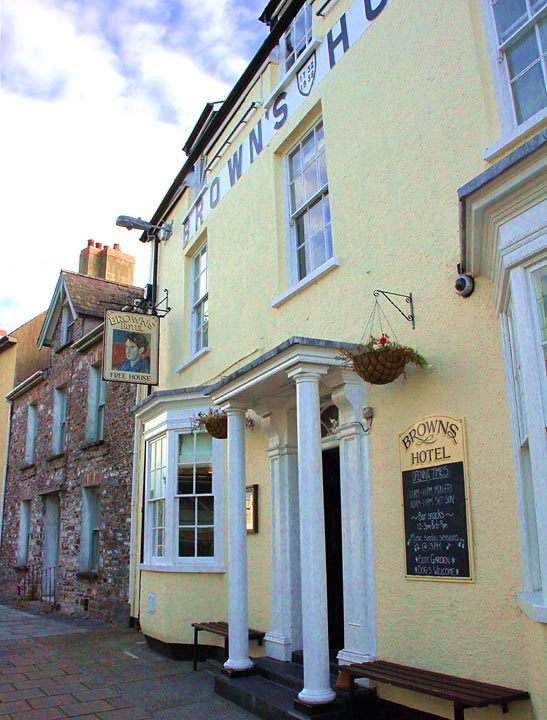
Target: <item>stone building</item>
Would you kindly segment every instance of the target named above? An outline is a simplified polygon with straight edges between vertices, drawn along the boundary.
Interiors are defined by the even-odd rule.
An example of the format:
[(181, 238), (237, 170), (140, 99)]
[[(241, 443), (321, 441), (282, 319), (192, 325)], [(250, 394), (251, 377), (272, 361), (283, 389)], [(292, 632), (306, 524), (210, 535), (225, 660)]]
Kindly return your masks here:
[(130, 523), (133, 456), (133, 421), (130, 411), (136, 400), (134, 384), (107, 383), (102, 380), (102, 336), (105, 309), (131, 306), (135, 297), (142, 297), (142, 289), (132, 285), (134, 258), (120, 251), (118, 244), (111, 248), (91, 241), (80, 255), (79, 273), (62, 270), (41, 328), (35, 339), (39, 348), (51, 348), (50, 366), (25, 377), (6, 395), (11, 405), (11, 423), (4, 503), (3, 531), (0, 559), (3, 595), (13, 599), (41, 599), (68, 613), (76, 612), (108, 620), (121, 620), (127, 616)]

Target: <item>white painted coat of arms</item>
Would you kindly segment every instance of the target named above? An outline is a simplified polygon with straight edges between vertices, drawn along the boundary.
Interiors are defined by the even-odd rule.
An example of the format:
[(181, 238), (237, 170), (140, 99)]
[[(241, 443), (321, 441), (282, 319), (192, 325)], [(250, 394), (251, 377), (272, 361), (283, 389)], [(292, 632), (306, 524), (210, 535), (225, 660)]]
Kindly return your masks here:
[(298, 89), (301, 95), (308, 96), (312, 89), (316, 74), (316, 55), (315, 50), (308, 60), (298, 73), (297, 78)]

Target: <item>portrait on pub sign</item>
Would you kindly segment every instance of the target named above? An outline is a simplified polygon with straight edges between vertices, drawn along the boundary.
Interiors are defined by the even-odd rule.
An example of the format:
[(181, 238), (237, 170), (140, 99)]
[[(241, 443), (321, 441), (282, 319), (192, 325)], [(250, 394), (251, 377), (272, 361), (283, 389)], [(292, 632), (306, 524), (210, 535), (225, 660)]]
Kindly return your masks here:
[(154, 385), (158, 384), (159, 317), (155, 316), (121, 311), (107, 310), (105, 316), (103, 367), (103, 379), (111, 381), (127, 382)]

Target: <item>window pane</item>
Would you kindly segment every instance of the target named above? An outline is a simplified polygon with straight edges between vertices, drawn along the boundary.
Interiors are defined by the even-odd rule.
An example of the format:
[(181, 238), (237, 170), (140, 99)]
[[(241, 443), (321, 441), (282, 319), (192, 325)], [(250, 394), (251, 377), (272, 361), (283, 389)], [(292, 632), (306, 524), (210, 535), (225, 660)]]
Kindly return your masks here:
[(214, 557), (214, 532), (212, 528), (197, 528), (197, 555), (201, 557)]
[(209, 468), (204, 468), (196, 469), (196, 494), (212, 494), (212, 468), (208, 467)]
[(179, 528), (179, 551), (178, 553), (180, 557), (195, 557), (195, 540), (194, 535), (195, 533), (194, 528), (189, 529), (187, 528)]
[(524, 70), (539, 58), (539, 51), (535, 31), (533, 28), (532, 30), (525, 34), (519, 42), (511, 46), (511, 49), (507, 51), (508, 62), (510, 71), (510, 77), (513, 78)]
[(212, 456), (212, 437), (206, 433), (197, 433), (195, 436), (196, 440), (195, 451), (196, 452), (195, 459), (195, 463), (210, 463)]
[(202, 497), (197, 499), (197, 525), (205, 525), (212, 526), (214, 522), (214, 501), (213, 497)]
[(192, 496), (192, 498), (179, 498), (179, 525), (193, 526), (195, 523), (195, 500)]
[(500, 41), (502, 42), (527, 21), (528, 15), (525, 0), (493, 0), (493, 8), (496, 25)]
[(512, 88), (518, 122), (522, 122), (530, 117), (547, 105), (547, 95), (542, 72), (539, 62), (514, 81), (513, 80)]
[(177, 495), (192, 495), (194, 491), (193, 474), (193, 467), (178, 467), (178, 478)]

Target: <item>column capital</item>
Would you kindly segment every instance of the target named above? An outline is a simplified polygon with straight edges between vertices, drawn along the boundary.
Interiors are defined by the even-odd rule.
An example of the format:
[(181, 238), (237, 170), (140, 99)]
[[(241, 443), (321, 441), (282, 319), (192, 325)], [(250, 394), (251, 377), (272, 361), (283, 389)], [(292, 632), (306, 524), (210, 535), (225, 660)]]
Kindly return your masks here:
[(328, 373), (330, 367), (317, 363), (305, 362), (301, 362), (287, 370), (287, 375), (290, 379), (294, 379), (297, 382), (314, 379), (318, 379)]
[(246, 403), (235, 401), (230, 401), (221, 405), (221, 409), (226, 412), (227, 415), (243, 415), (246, 413), (248, 408)]

